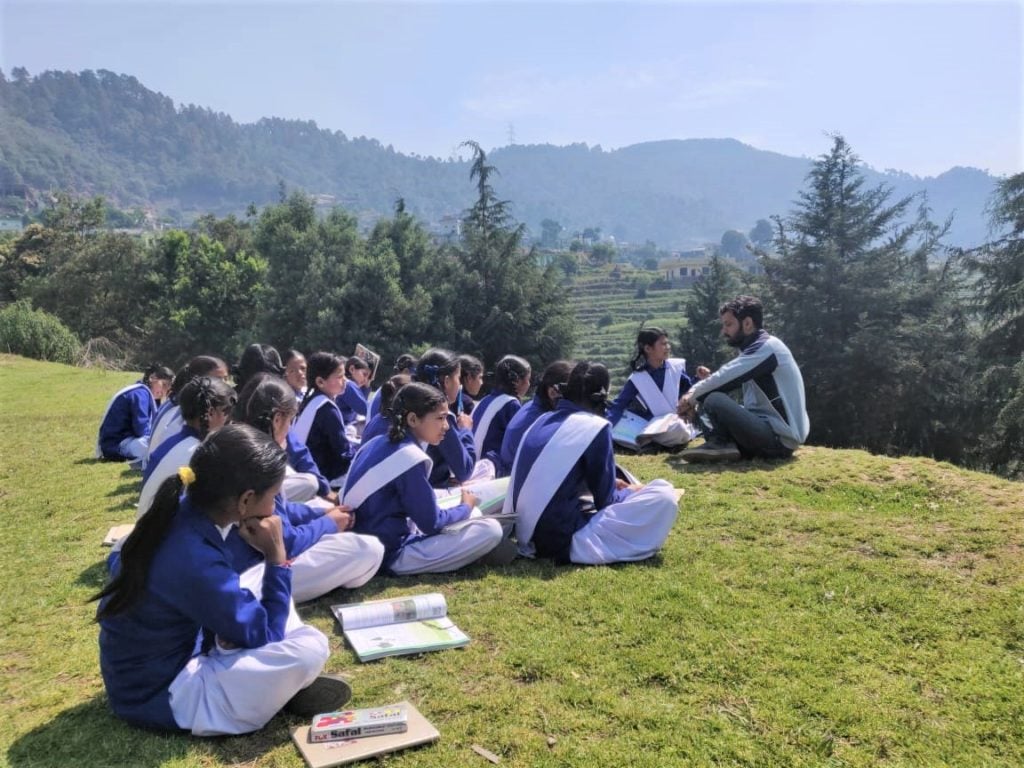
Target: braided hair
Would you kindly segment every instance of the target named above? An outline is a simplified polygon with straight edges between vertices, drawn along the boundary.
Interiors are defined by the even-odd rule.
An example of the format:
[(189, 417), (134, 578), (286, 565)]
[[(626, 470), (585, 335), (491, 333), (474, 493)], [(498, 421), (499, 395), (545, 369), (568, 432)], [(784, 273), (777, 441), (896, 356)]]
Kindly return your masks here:
[(424, 353), (419, 360), (413, 377), (414, 381), (429, 384), (438, 389), (442, 389), (442, 382), (444, 378), (453, 375), (460, 365), (458, 357), (451, 351), (440, 348), (433, 348)]
[(447, 406), (446, 396), (438, 388), (422, 382), (412, 382), (402, 387), (398, 390), (393, 399), (388, 410), (389, 422), (388, 438), (393, 442), (398, 442), (404, 439), (408, 433), (407, 416), (414, 414), (421, 418), (436, 410), (443, 404)]
[(203, 376), (193, 379), (185, 385), (178, 397), (183, 420), (187, 423), (197, 420), (200, 425), (199, 434), (205, 438), (209, 430), (209, 414), (216, 410), (229, 411), (235, 404), (237, 398), (234, 389), (221, 379)]
[(242, 391), (235, 409), (235, 419), (252, 426), (273, 437), (273, 421), (275, 414), (280, 413), (294, 415), (298, 409), (297, 399), (290, 385), (280, 377), (265, 373), (261, 373), (253, 377)]
[(668, 336), (666, 331), (658, 327), (651, 326), (640, 330), (635, 343), (635, 350), (630, 362), (627, 373), (631, 373), (643, 370), (647, 363), (646, 355), (644, 348), (655, 344), (660, 339)]
[(508, 394), (516, 394), (517, 385), (523, 380), (530, 378), (531, 368), (529, 362), (522, 358), (514, 355), (506, 355), (495, 365), (494, 380), (494, 390)]
[(606, 410), (610, 383), (610, 376), (608, 370), (603, 364), (584, 361), (576, 364), (569, 376), (568, 382), (558, 388), (567, 399), (584, 409), (603, 416)]
[(537, 388), (537, 394), (546, 412), (555, 409), (558, 400), (553, 400), (549, 394), (549, 389), (554, 387), (561, 392), (561, 388), (568, 382), (573, 366), (568, 360), (558, 360), (549, 364), (544, 370)]

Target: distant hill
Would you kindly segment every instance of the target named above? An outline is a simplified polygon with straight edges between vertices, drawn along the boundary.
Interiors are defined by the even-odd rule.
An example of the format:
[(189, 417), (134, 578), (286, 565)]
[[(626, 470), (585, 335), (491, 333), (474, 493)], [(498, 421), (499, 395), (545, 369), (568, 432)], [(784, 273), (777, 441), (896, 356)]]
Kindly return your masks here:
[[(28, 73), (15, 68), (10, 79), (0, 76), (0, 197), (27, 186), (34, 191), (61, 188), (85, 194), (102, 194), (123, 207), (144, 205), (186, 220), (199, 212), (229, 213), (278, 199), (279, 183), (325, 197), (359, 214), (365, 221), (389, 213), (400, 196), (414, 215), (433, 225), (464, 210), (474, 198), (466, 162), (402, 154), (376, 140), (320, 129), (314, 122), (265, 118), (253, 124), (237, 124), (227, 115), (192, 105), (184, 106), (148, 89), (135, 78), (106, 71)], [(726, 229), (749, 230), (758, 219), (789, 212), (812, 161), (755, 149), (732, 139), (694, 139), (643, 143), (609, 151), (585, 145), (514, 145), (494, 150), (488, 157), (499, 172), (494, 185), (499, 196), (513, 202), (515, 216), (538, 234), (542, 219), (555, 219), (569, 232), (592, 226), (627, 242), (655, 241), (660, 247), (681, 248), (718, 240)], [(868, 183), (889, 183), (897, 196), (925, 191), (936, 221), (956, 214), (948, 243), (975, 246), (987, 238), (984, 210), (996, 178), (978, 169), (954, 168), (936, 177), (919, 178), (904, 173), (867, 171)]]

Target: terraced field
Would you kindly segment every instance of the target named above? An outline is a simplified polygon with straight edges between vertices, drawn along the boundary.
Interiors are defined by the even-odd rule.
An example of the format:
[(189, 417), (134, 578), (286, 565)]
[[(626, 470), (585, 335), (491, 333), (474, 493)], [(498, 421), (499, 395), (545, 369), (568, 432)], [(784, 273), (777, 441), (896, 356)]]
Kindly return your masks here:
[(662, 275), (658, 272), (644, 270), (625, 264), (618, 264), (619, 277), (613, 275), (614, 266), (588, 267), (575, 277), (570, 289), (570, 299), (576, 311), (579, 329), (574, 355), (575, 359), (589, 359), (604, 362), (612, 372), (613, 389), (617, 390), (625, 380), (625, 368), (638, 330), (642, 325), (657, 325), (668, 331), (671, 340), (676, 341), (680, 327), (684, 321), (682, 310), (689, 292), (686, 288), (657, 289), (648, 287), (644, 299), (637, 296), (639, 286), (652, 283)]

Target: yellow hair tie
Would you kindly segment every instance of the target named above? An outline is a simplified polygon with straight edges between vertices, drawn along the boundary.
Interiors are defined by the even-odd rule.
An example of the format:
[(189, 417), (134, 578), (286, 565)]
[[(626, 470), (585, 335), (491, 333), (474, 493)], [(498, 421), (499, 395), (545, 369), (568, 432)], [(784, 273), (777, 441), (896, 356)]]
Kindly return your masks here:
[(186, 488), (196, 481), (196, 477), (194, 471), (188, 466), (183, 466), (178, 469), (178, 477)]

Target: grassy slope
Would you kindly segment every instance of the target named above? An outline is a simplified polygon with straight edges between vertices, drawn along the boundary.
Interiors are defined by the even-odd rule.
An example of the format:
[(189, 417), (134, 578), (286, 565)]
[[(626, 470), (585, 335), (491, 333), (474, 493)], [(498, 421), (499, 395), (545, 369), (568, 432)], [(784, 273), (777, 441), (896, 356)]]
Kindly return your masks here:
[[(410, 697), (439, 726), (443, 738), (435, 747), (394, 755), (388, 766), (479, 766), (485, 763), (468, 748), (480, 743), (513, 766), (810, 765), (1017, 765), (1024, 763), (1024, 539), (1022, 486), (925, 460), (877, 458), (861, 452), (803, 449), (791, 463), (746, 463), (726, 470), (692, 468), (664, 456), (625, 459), (642, 477), (664, 476), (687, 490), (680, 517), (660, 557), (647, 563), (605, 568), (562, 567), (519, 561), (506, 568), (472, 568), (453, 576), (376, 580), (353, 595), (335, 594), (333, 602), (439, 589), (447, 595), (453, 619), (474, 639), (467, 649), (358, 665), (335, 631), (325, 599), (302, 608), (303, 616), (329, 634), (334, 651), (328, 668), (351, 675), (359, 706)], [(143, 733), (124, 726), (107, 712), (96, 661), (96, 630), (87, 598), (103, 581), (101, 538), (110, 525), (131, 519), (138, 481), (121, 465), (90, 460), (96, 424), (108, 397), (132, 376), (80, 370), (0, 355), (0, 489), (5, 527), (0, 548), (7, 575), (0, 604), (0, 696), (6, 715), (0, 723), (0, 762), (12, 765), (301, 766), (281, 716), (255, 736), (204, 741)]]

